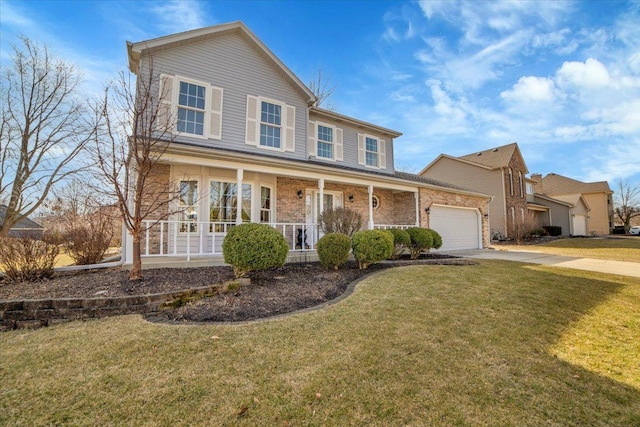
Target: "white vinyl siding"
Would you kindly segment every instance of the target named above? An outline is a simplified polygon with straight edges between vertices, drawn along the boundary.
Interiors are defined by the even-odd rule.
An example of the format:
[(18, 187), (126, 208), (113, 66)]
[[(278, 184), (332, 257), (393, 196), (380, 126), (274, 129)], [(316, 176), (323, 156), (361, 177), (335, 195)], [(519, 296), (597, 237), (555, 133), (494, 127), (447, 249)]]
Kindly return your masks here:
[(246, 116), (246, 123), (245, 144), (271, 150), (295, 152), (295, 117), (296, 111), (295, 107), (281, 102), (251, 95), (247, 95)]
[(201, 81), (194, 80), (179, 76), (163, 75), (160, 80), (161, 109), (160, 114), (161, 122), (157, 129), (170, 127), (179, 135), (185, 135), (203, 138), (220, 140), (222, 136), (223, 89)]

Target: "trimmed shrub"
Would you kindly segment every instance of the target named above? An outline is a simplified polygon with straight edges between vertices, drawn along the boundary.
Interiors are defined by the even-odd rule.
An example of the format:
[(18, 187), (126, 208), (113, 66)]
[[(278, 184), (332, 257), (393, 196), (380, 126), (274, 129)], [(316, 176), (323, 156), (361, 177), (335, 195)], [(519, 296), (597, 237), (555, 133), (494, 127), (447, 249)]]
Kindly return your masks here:
[(237, 278), (243, 277), (251, 271), (283, 266), (286, 260), (289, 248), (282, 234), (273, 228), (265, 224), (247, 223), (231, 227), (228, 232), (223, 242), (222, 248), (225, 262), (231, 265)]
[(354, 256), (358, 262), (360, 269), (366, 269), (369, 265), (389, 258), (393, 252), (394, 244), (393, 234), (386, 230), (363, 230), (355, 233), (352, 238), (352, 246)]
[(540, 236), (540, 237), (549, 235), (548, 234), (548, 232), (543, 228), (534, 228), (536, 229), (532, 229), (528, 234), (529, 239), (530, 238), (536, 236)]
[(46, 241), (24, 238), (5, 238), (0, 240), (0, 266), (4, 271), (5, 277), (11, 281), (16, 282), (28, 281), (31, 282), (53, 277), (54, 272), (55, 259), (59, 253), (59, 247)]
[(387, 230), (393, 235), (394, 241), (394, 248), (390, 259), (397, 259), (401, 256), (405, 249), (409, 248), (411, 244), (411, 240), (409, 235), (406, 230), (394, 228)]
[(559, 226), (543, 226), (542, 228), (551, 236), (560, 236), (562, 233), (562, 228)]
[(317, 243), (317, 252), (320, 262), (324, 267), (336, 270), (347, 261), (351, 247), (351, 241), (347, 235), (339, 233), (330, 233), (324, 235)]
[(356, 232), (361, 229), (363, 220), (360, 214), (350, 209), (340, 207), (333, 209), (327, 209), (319, 216), (318, 221), (321, 229), (325, 234), (334, 233), (339, 233), (344, 234), (350, 237)]
[(432, 237), (432, 243), (431, 248), (436, 249), (438, 249), (442, 247), (442, 238), (440, 234), (436, 231), (432, 229), (427, 229), (430, 233)]
[(411, 242), (410, 250), (411, 252), (411, 259), (417, 259), (423, 251), (428, 251), (432, 247), (433, 243), (433, 239), (431, 234), (428, 229), (417, 227), (411, 227), (406, 230), (410, 236)]

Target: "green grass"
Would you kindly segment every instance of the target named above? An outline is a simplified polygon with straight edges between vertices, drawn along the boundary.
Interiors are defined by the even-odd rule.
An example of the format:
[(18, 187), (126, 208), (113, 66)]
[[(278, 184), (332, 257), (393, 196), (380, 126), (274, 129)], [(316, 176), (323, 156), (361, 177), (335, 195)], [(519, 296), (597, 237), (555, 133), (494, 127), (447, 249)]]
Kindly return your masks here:
[(640, 425), (640, 314), (640, 284), (637, 279), (501, 261), (484, 261), (475, 266), (414, 266), (387, 270), (365, 279), (351, 297), (330, 308), (273, 321), (243, 325), (176, 326), (147, 323), (137, 315), (60, 325), (32, 331), (14, 331), (0, 334), (0, 425), (205, 425), (218, 426), (393, 425), (500, 426)]
[(545, 253), (570, 256), (622, 261), (640, 262), (640, 238), (634, 237), (617, 237), (613, 238), (573, 238), (561, 239), (534, 246), (507, 245), (496, 247), (499, 249), (537, 251)]

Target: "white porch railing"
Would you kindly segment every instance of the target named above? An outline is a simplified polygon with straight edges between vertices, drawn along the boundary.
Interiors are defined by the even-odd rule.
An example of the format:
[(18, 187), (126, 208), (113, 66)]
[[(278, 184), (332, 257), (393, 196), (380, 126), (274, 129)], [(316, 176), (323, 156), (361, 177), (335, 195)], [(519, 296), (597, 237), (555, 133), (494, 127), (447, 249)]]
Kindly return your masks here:
[[(158, 222), (154, 225), (154, 221), (144, 221), (144, 227), (147, 228), (142, 240), (141, 256), (145, 257), (152, 256), (164, 256), (197, 257), (215, 255), (222, 255), (222, 244), (229, 229), (237, 224), (233, 222), (217, 222), (195, 221), (164, 220)], [(320, 233), (318, 225), (301, 223), (268, 223), (283, 235), (289, 246), (290, 251), (301, 252), (314, 250)]]
[[(144, 221), (145, 228), (149, 227), (142, 238), (141, 256), (146, 257), (154, 256), (181, 257), (186, 257), (188, 261), (192, 257), (199, 257), (217, 255), (222, 255), (222, 244), (229, 229), (237, 224), (232, 222), (182, 221), (176, 220), (166, 220), (155, 223), (153, 221)], [(284, 236), (291, 252), (302, 252), (315, 250), (318, 239), (323, 235), (317, 224), (295, 223), (268, 223)], [(414, 225), (406, 225), (377, 224), (373, 227), (377, 229), (402, 228), (406, 229)]]
[(413, 227), (415, 227), (415, 225), (402, 225), (384, 224), (374, 224), (374, 229), (396, 229), (394, 228), (403, 229), (407, 229)]

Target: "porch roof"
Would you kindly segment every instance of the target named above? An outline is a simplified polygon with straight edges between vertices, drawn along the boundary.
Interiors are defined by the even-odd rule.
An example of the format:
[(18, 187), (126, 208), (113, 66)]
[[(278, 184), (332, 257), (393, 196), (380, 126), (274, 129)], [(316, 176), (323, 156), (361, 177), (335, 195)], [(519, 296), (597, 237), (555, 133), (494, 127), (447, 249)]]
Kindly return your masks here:
[[(165, 153), (164, 158), (169, 163), (184, 163), (205, 166), (251, 170), (309, 179), (332, 179), (328, 172), (336, 179), (350, 178), (360, 181), (359, 185), (370, 185), (395, 189), (401, 186), (431, 188), (452, 193), (462, 194), (491, 199), (492, 196), (439, 181), (413, 174), (402, 172), (386, 172), (375, 170), (363, 170), (343, 165), (328, 164), (320, 161), (308, 160), (285, 159), (279, 156), (266, 153), (257, 155), (238, 150), (206, 147), (188, 143), (174, 142)], [(409, 187), (403, 191), (412, 191)]]

